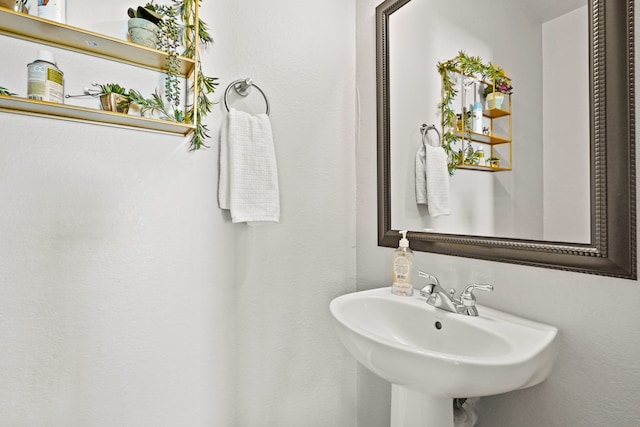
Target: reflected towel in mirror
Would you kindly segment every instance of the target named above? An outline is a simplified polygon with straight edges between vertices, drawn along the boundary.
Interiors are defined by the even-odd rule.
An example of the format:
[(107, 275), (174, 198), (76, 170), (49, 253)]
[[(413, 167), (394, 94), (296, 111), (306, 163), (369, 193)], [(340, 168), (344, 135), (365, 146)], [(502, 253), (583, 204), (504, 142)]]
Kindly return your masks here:
[(450, 214), (449, 179), (448, 166), (448, 157), (442, 146), (434, 147), (423, 143), (416, 154), (415, 163), (416, 203), (426, 205), (430, 216), (434, 217)]

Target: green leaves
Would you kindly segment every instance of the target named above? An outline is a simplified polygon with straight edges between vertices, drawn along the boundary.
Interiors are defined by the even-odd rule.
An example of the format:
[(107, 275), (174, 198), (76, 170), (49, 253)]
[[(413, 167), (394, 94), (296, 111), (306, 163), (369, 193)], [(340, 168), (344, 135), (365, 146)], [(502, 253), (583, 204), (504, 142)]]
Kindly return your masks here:
[[(196, 45), (207, 48), (213, 41), (209, 33), (209, 26), (198, 17), (196, 22), (196, 8), (200, 6), (202, 0), (173, 0), (171, 4), (155, 5), (152, 0), (144, 7), (154, 12), (162, 18), (159, 23), (158, 49), (167, 53), (166, 68), (164, 84), (164, 99), (156, 90), (150, 98), (145, 98), (137, 91), (129, 90), (129, 99), (140, 106), (142, 115), (147, 112), (158, 113), (162, 119), (180, 122), (193, 123), (195, 127), (191, 141), (191, 150), (196, 150), (207, 146), (205, 141), (209, 136), (207, 126), (202, 123), (213, 107), (213, 102), (209, 100), (208, 95), (214, 93), (218, 83), (217, 78), (206, 76), (203, 72), (201, 63), (195, 50)], [(179, 51), (184, 46), (183, 56), (196, 60), (196, 71), (193, 83), (189, 89), (197, 94), (195, 102), (185, 107), (184, 112), (180, 107), (182, 98), (181, 85)], [(184, 98), (189, 99), (188, 95)]]
[(117, 93), (115, 94), (127, 95), (127, 91), (126, 88), (125, 88), (120, 85), (116, 83), (109, 83), (105, 84), (100, 84), (99, 86), (102, 94)]
[(181, 29), (178, 22), (178, 12), (175, 7), (164, 5), (157, 5), (156, 10), (163, 18), (158, 24), (160, 30), (158, 36), (158, 49), (167, 53), (167, 58), (166, 62), (167, 70), (165, 74), (165, 95), (168, 102), (176, 108), (180, 107), (181, 92), (179, 80), (179, 71), (178, 50), (180, 46), (181, 34)]
[(14, 93), (11, 92), (6, 88), (2, 86), (0, 86), (0, 95), (9, 96), (14, 96), (18, 94)]
[[(155, 113), (159, 113), (161, 119), (166, 120), (184, 122), (184, 116), (181, 112), (177, 114), (175, 110), (171, 111), (171, 109), (167, 107), (162, 97), (157, 90), (151, 95), (151, 98), (146, 98), (141, 95), (141, 93), (135, 90), (129, 90), (129, 97), (130, 101), (135, 103), (140, 107), (140, 111), (142, 115), (146, 114), (148, 112)], [(176, 117), (182, 117), (182, 120), (177, 120)]]
[(196, 37), (200, 45), (206, 48), (213, 42), (208, 30), (208, 25), (198, 17), (196, 26), (196, 8), (201, 5), (201, 0), (173, 0), (173, 4), (168, 6), (156, 6), (157, 11), (165, 17), (160, 25), (161, 32), (159, 48), (168, 54), (165, 81), (165, 96), (173, 109), (173, 114), (169, 113), (161, 98), (157, 100), (155, 93), (148, 108), (153, 111), (159, 111), (162, 115), (177, 121), (193, 123), (195, 127), (191, 141), (191, 151), (207, 147), (205, 141), (209, 136), (207, 126), (202, 123), (213, 106), (213, 102), (208, 99), (208, 95), (214, 93), (217, 85), (217, 78), (206, 76), (202, 70), (201, 61), (197, 57), (197, 68), (195, 78), (191, 90), (197, 93), (197, 102), (188, 106), (184, 112), (179, 109), (180, 99), (180, 88), (178, 76), (178, 50), (182, 42), (185, 47), (183, 55), (189, 58), (196, 58), (195, 43)]

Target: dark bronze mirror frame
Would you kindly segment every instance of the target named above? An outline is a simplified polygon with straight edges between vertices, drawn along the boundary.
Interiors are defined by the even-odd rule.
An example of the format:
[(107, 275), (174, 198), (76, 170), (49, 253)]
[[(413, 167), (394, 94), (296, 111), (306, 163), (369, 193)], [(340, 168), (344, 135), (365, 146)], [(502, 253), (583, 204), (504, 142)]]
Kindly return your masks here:
[[(589, 0), (590, 66), (591, 88), (590, 94), (591, 204), (591, 244), (583, 244), (420, 232), (408, 232), (411, 248), (418, 251), (473, 258), (632, 279), (637, 279), (636, 246), (636, 192), (634, 34), (634, 0)], [(399, 240), (399, 232), (391, 229), (390, 189), (389, 69), (388, 28), (389, 16), (411, 0), (386, 0), (376, 8), (377, 137), (378, 165), (378, 246), (397, 247)]]

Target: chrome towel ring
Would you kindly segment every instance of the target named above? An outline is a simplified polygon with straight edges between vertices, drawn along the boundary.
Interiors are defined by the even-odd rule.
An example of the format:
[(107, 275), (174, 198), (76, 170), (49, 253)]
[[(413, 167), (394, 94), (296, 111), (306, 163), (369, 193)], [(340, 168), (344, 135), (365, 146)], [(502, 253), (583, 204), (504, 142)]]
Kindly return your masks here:
[(437, 126), (433, 125), (422, 124), (420, 128), (420, 131), (422, 135), (422, 141), (425, 146), (429, 143), (428, 142), (426, 138), (427, 133), (431, 130), (434, 130), (438, 136), (438, 145), (434, 146), (439, 148), (442, 144), (442, 138), (440, 133), (436, 127)]
[(266, 114), (269, 115), (270, 107), (268, 99), (266, 95), (262, 89), (254, 83), (251, 78), (239, 79), (234, 81), (229, 84), (225, 91), (224, 98), (224, 102), (226, 110), (229, 111), (228, 100), (228, 94), (233, 87), (237, 94), (245, 98), (250, 92), (251, 87), (254, 87), (261, 93), (265, 100), (266, 106)]

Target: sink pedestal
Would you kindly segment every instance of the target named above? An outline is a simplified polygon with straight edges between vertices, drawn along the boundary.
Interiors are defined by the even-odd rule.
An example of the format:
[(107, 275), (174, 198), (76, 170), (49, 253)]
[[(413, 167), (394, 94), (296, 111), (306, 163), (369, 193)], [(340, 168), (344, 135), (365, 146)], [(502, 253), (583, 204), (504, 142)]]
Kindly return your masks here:
[(391, 419), (390, 427), (454, 427), (453, 400), (447, 397), (435, 397), (394, 384), (392, 384)]

